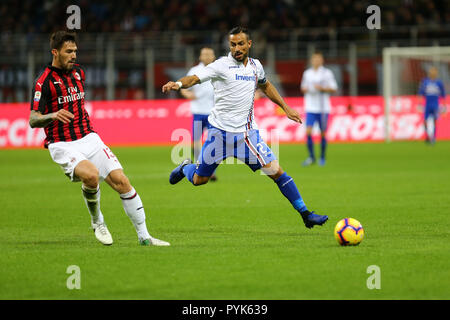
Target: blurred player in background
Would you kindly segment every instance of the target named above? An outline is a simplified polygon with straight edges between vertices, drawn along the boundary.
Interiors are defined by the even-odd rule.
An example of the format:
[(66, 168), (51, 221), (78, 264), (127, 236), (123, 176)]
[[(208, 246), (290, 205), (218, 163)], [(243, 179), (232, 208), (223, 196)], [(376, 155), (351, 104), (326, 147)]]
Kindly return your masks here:
[(142, 201), (124, 173), (121, 165), (116, 157), (93, 129), (87, 112), (84, 106), (85, 90), (85, 74), (83, 69), (76, 63), (77, 47), (75, 34), (63, 31), (53, 33), (50, 39), (51, 52), (53, 56), (53, 61), (40, 72), (34, 84), (29, 123), (32, 128), (44, 128), (46, 136), (45, 143), (54, 162), (60, 165), (65, 174), (74, 182), (82, 181), (82, 194), (91, 216), (91, 224), (97, 239), (104, 245), (111, 245), (114, 241), (105, 223), (100, 207), (100, 193), (99, 182), (106, 181), (120, 196), (125, 211), (131, 220), (136, 230), (141, 245), (148, 245), (167, 246), (171, 244), (152, 237), (148, 233), (145, 221), (145, 214)]
[[(208, 117), (214, 105), (214, 89), (210, 81), (208, 81), (187, 89), (181, 89), (180, 92), (183, 97), (190, 100), (191, 110), (193, 117), (192, 133), (193, 141), (193, 148), (194, 162), (196, 162), (200, 153), (202, 145), (202, 136), (205, 129), (207, 129), (208, 123)], [(187, 76), (193, 75), (202, 70), (216, 59), (213, 48), (203, 47), (200, 52), (199, 59), (200, 63), (189, 70)], [(214, 173), (210, 178), (213, 182), (217, 179)]]
[(316, 52), (310, 57), (311, 66), (303, 74), (301, 82), (301, 90), (304, 95), (304, 101), (306, 116), (306, 125), (307, 145), (309, 156), (301, 165), (306, 166), (313, 165), (316, 161), (314, 150), (314, 145), (312, 137), (312, 130), (315, 123), (318, 122), (321, 133), (321, 153), (319, 165), (325, 165), (325, 157), (327, 144), (326, 135), (328, 116), (331, 110), (330, 93), (335, 93), (337, 90), (337, 84), (333, 73), (327, 68), (323, 66), (324, 60), (323, 56), (320, 52)]
[[(431, 67), (428, 71), (428, 77), (422, 80), (419, 89), (419, 95), (423, 96), (425, 100), (424, 120), (425, 132), (425, 139), (426, 143), (434, 144), (436, 139), (436, 126), (437, 120), (439, 116), (439, 98), (445, 99), (445, 91), (444, 86), (442, 80), (438, 79), (438, 69), (435, 67)], [(446, 108), (444, 103), (442, 112), (445, 112)]]
[(237, 158), (246, 164), (254, 171), (260, 169), (276, 183), (280, 191), (300, 214), (307, 228), (311, 228), (316, 225), (321, 225), (327, 221), (328, 217), (324, 215), (318, 215), (308, 210), (301, 196), (293, 179), (284, 172), (274, 154), (261, 138), (254, 119), (254, 103), (255, 91), (259, 87), (266, 96), (284, 110), (288, 118), (298, 123), (302, 122), (298, 112), (287, 105), (276, 89), (266, 78), (264, 70), (259, 60), (248, 57), (252, 41), (246, 28), (236, 27), (229, 32), (229, 39), (230, 53), (226, 56), (220, 58), (199, 71), (194, 75), (184, 77), (176, 82), (170, 81), (161, 88), (163, 92), (185, 88), (211, 80), (215, 93), (215, 104), (209, 119), (208, 136), (203, 146), (198, 164), (192, 164), (188, 158), (172, 171), (169, 180), (170, 184), (176, 184), (185, 177), (195, 186), (206, 184), (214, 171), (221, 162), (228, 157), (233, 157)]

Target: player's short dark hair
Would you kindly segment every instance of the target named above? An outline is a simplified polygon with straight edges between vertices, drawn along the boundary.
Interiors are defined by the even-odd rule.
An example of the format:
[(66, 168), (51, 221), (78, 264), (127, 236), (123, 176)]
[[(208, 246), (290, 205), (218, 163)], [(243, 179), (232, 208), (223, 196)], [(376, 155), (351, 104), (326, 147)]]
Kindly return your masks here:
[(76, 43), (77, 42), (76, 35), (75, 33), (62, 30), (53, 33), (50, 37), (50, 48), (60, 50), (65, 42), (67, 42), (67, 41)]
[(237, 34), (242, 33), (246, 34), (248, 40), (250, 40), (250, 34), (248, 28), (240, 26), (238, 26), (233, 28), (229, 31), (229, 35), (233, 35)]

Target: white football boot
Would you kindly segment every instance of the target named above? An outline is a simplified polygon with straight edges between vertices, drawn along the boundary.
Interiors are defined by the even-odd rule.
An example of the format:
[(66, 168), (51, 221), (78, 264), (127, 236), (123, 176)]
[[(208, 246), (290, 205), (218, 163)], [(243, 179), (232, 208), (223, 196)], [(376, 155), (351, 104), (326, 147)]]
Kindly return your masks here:
[(94, 230), (95, 235), (99, 242), (100, 241), (102, 244), (107, 245), (112, 245), (113, 241), (112, 237), (105, 223), (98, 224), (94, 224), (93, 222), (92, 226)]
[(150, 239), (141, 240), (140, 243), (141, 245), (146, 246), (170, 246), (170, 243), (165, 241), (160, 240), (152, 237), (148, 238)]

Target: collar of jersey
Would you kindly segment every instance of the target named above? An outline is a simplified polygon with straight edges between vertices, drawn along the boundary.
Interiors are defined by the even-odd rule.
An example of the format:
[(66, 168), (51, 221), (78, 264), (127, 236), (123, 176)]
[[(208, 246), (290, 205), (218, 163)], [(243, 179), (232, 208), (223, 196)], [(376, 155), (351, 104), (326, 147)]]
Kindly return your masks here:
[(317, 70), (312, 67), (311, 68), (312, 71), (317, 72), (318, 72), (324, 69), (324, 68), (323, 64), (321, 67), (320, 65), (318, 69), (317, 67)]
[(54, 66), (53, 67), (51, 62), (50, 64), (49, 62), (48, 67), (49, 68), (53, 71), (63, 74), (68, 74), (72, 71), (68, 72), (65, 72), (61, 69)]
[(234, 62), (234, 64), (241, 66), (241, 65), (245, 67), (243, 63), (244, 62), (240, 62), (235, 59), (232, 55), (230, 51), (228, 54), (228, 59)]

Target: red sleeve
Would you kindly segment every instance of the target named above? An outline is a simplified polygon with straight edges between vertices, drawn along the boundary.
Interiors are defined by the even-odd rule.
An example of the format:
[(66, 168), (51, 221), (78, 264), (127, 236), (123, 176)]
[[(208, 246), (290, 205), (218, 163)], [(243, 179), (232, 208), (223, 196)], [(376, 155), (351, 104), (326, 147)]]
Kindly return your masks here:
[(31, 110), (38, 111), (43, 113), (45, 112), (46, 102), (50, 100), (48, 96), (49, 94), (48, 83), (47, 79), (48, 73), (47, 68), (42, 74), (42, 75), (38, 77), (34, 84), (34, 86), (32, 91)]

